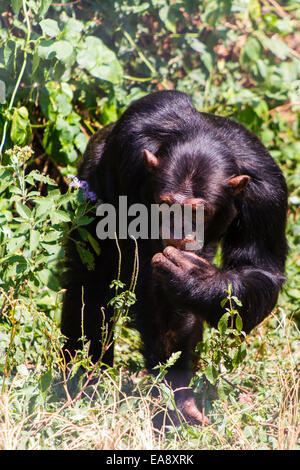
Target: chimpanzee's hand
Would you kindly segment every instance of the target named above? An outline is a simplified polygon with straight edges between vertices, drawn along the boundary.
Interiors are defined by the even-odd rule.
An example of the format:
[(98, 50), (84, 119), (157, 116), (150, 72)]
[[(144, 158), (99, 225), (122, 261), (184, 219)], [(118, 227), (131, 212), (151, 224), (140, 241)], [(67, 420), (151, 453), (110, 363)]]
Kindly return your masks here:
[(153, 274), (161, 279), (164, 287), (174, 297), (184, 300), (194, 297), (199, 289), (203, 288), (203, 283), (205, 283), (218, 273), (218, 269), (206, 260), (193, 253), (181, 251), (171, 246), (169, 246), (164, 249), (163, 253), (158, 253), (153, 256), (152, 260)]

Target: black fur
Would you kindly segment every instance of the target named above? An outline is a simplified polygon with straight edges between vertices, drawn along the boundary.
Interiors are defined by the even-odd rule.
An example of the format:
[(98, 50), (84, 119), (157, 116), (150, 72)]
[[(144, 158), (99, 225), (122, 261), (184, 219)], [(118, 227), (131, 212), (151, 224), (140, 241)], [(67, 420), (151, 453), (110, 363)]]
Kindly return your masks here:
[[(287, 191), (285, 181), (280, 170), (260, 141), (242, 126), (226, 118), (198, 112), (185, 94), (177, 91), (162, 91), (146, 96), (131, 105), (116, 124), (94, 136), (90, 141), (79, 169), (79, 178), (88, 181), (90, 188), (105, 202), (117, 204), (119, 195), (128, 195), (128, 204), (139, 202), (149, 205), (159, 200), (161, 194), (175, 194), (185, 198), (202, 198), (211, 215), (205, 229), (205, 244), (198, 260), (173, 248), (164, 249), (160, 241), (139, 240), (140, 272), (136, 292), (138, 300), (134, 309), (137, 327), (142, 337), (146, 362), (149, 369), (168, 358), (171, 353), (181, 349), (182, 355), (168, 378), (176, 386), (188, 385), (190, 377), (190, 361), (193, 347), (201, 339), (203, 319), (215, 327), (223, 312), (220, 303), (229, 284), (233, 285), (233, 292), (242, 302), (241, 314), (245, 331), (249, 332), (269, 314), (275, 305), (282, 282), (287, 248), (285, 234)], [(77, 340), (80, 335), (82, 285), (84, 294), (84, 333), (91, 341), (91, 351), (94, 361), (98, 359), (101, 349), (100, 344), (101, 306), (105, 306), (112, 295), (107, 285), (117, 276), (118, 254), (114, 240), (101, 242), (102, 250), (93, 273), (82, 266), (73, 246), (69, 243), (68, 252), (69, 275), (62, 317), (62, 331), (69, 339), (65, 346), (72, 354), (78, 345)], [(120, 241), (122, 253), (122, 279), (129, 283), (134, 257), (134, 244), (132, 240)], [(251, 179), (247, 187), (234, 197), (227, 182), (236, 175), (249, 175)], [(151, 174), (146, 170), (142, 155), (143, 148), (156, 155), (159, 161), (159, 169)], [(216, 268), (211, 262), (219, 241), (222, 245), (222, 268)], [(186, 268), (178, 269), (178, 260), (187, 260)], [(112, 362), (112, 348), (106, 357), (107, 362)], [(95, 223), (89, 227), (95, 237)], [(178, 395), (178, 403), (188, 399)]]

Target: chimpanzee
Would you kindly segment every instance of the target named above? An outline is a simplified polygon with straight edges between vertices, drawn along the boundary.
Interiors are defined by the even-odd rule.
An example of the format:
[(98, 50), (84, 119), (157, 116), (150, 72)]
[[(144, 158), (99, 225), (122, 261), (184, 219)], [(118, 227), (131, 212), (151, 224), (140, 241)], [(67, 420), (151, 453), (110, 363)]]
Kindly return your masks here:
[[(280, 288), (285, 278), (283, 274), (287, 249), (285, 234), (287, 203), (287, 187), (281, 171), (258, 138), (241, 125), (227, 118), (196, 111), (188, 95), (178, 91), (158, 91), (139, 99), (130, 106), (116, 123), (95, 134), (90, 140), (77, 174), (102, 201), (118, 206), (119, 195), (126, 195), (129, 204), (142, 203), (148, 207), (155, 203), (202, 204), (204, 208), (204, 247), (197, 252), (185, 252), (181, 240), (162, 240), (138, 239), (139, 273), (136, 289), (137, 301), (133, 309), (136, 325), (141, 335), (146, 366), (151, 372), (158, 363), (164, 363), (173, 352), (181, 351), (181, 356), (166, 376), (173, 389), (178, 408), (189, 422), (201, 422), (203, 418), (195, 403), (189, 384), (192, 376), (192, 362), (194, 346), (201, 340), (204, 321), (215, 327), (224, 311), (219, 303), (227, 296), (225, 291), (231, 283), (233, 293), (242, 303), (240, 310), (244, 330), (247, 334), (266, 317), (275, 306)], [(82, 307), (84, 334), (90, 341), (90, 353), (96, 362), (101, 352), (101, 307), (106, 307), (113, 294), (109, 287), (118, 270), (118, 251), (115, 241), (108, 239), (101, 241), (101, 251), (93, 271), (88, 270), (82, 263), (71, 241), (67, 249), (68, 263), (66, 291), (62, 315), (62, 332), (68, 338), (64, 349), (72, 354), (80, 347)], [(119, 240), (122, 255), (121, 280), (128, 283), (131, 277), (135, 248), (134, 240)], [(218, 267), (212, 263), (218, 246), (222, 247), (222, 266)], [(106, 364), (112, 364), (114, 348), (109, 348), (104, 357)], [(88, 227), (94, 237), (97, 220)], [(110, 311), (106, 308), (109, 321)]]

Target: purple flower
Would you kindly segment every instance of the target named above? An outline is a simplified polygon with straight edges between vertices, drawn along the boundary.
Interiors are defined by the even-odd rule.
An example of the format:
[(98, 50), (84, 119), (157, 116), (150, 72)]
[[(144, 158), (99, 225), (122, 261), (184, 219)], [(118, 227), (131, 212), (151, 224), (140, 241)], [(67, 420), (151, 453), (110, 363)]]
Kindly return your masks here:
[(79, 179), (75, 176), (70, 174), (71, 175), (67, 175), (67, 177), (69, 181), (69, 186), (72, 187), (77, 187), (77, 188), (81, 187), (81, 183)]
[(97, 196), (95, 192), (90, 191), (86, 194), (85, 192), (85, 197), (90, 199), (91, 201), (95, 201), (97, 200)]
[(86, 199), (90, 199), (92, 201), (97, 201), (97, 196), (95, 192), (91, 191), (90, 191), (88, 182), (83, 180), (79, 180), (76, 176), (69, 174), (71, 175), (67, 175), (68, 180), (70, 181), (69, 184), (70, 187), (74, 187), (82, 189), (84, 196)]
[(80, 188), (84, 190), (84, 191), (88, 191), (89, 190), (89, 186), (87, 182), (82, 180), (81, 182), (80, 180)]

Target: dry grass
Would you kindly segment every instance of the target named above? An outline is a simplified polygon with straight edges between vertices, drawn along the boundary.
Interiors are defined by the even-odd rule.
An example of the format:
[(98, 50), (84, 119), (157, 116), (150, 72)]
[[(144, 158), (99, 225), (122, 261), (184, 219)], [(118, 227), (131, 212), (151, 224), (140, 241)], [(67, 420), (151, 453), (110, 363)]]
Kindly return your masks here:
[[(150, 410), (151, 400), (141, 397), (130, 397), (123, 393), (120, 387), (122, 378), (120, 372), (120, 379), (119, 384), (110, 378), (110, 385), (105, 395), (100, 396), (95, 383), (94, 392), (90, 397), (85, 396), (84, 389), (82, 395), (79, 391), (76, 399), (67, 401), (56, 411), (52, 413), (42, 410), (35, 416), (21, 419), (13, 413), (14, 403), (13, 397), (6, 393), (1, 395), (0, 408), (0, 449), (10, 450), (21, 449), (26, 440), (25, 447), (31, 449), (51, 448), (53, 442), (59, 443), (56, 448), (68, 450), (85, 449), (110, 450), (139, 449), (143, 450), (155, 448), (159, 441), (154, 433)], [(90, 407), (86, 401), (83, 405), (83, 398), (89, 399)], [(47, 437), (41, 437), (46, 433)]]
[[(121, 368), (112, 377), (105, 371), (95, 384), (87, 389), (85, 383), (73, 399), (68, 391), (53, 403), (42, 401), (30, 414), (26, 394), (26, 383), (22, 386), (18, 375), (11, 381), (7, 377), (7, 384), (0, 398), (0, 449), (61, 449), (68, 450), (91, 449), (103, 450), (208, 449), (237, 450), (270, 449), (291, 450), (299, 448), (300, 417), (299, 400), (299, 381), (297, 339), (294, 325), (289, 322), (272, 331), (264, 324), (249, 340), (249, 351), (245, 363), (228, 378), (233, 385), (226, 402), (215, 397), (211, 402), (209, 415), (211, 424), (205, 427), (193, 427), (171, 428), (166, 433), (154, 431), (152, 419), (157, 404), (145, 386), (145, 381), (134, 380), (135, 390), (126, 388), (128, 377)], [(60, 387), (66, 392), (69, 378), (65, 378), (65, 382)], [(294, 331), (291, 338), (289, 331)]]
[(8, 394), (5, 393), (0, 396), (0, 419), (1, 417), (0, 426), (0, 450), (14, 450), (18, 449), (20, 438), (22, 431), (24, 425), (25, 419), (24, 419), (17, 423), (14, 420), (11, 414), (10, 407), (10, 398)]

